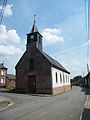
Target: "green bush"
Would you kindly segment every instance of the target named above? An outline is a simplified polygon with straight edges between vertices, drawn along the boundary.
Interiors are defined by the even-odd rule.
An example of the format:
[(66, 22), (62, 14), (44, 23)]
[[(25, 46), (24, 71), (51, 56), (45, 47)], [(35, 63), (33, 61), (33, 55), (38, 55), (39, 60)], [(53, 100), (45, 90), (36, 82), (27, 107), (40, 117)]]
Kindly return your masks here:
[(8, 86), (8, 90), (11, 91), (15, 90), (15, 87), (11, 86)]

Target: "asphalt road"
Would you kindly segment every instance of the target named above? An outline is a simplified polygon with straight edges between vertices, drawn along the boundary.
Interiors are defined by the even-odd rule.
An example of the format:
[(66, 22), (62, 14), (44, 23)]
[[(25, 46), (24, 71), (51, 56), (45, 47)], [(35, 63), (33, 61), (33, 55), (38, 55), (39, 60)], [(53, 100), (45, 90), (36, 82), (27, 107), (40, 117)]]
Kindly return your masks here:
[(82, 88), (78, 87), (73, 87), (73, 89), (69, 92), (56, 96), (42, 97), (38, 96), (34, 96), (22, 94), (16, 94), (10, 93), (0, 92), (0, 94), (2, 94), (11, 98), (12, 98), (15, 103), (14, 105), (10, 107), (5, 110), (0, 112), (0, 120), (79, 120), (81, 112), (82, 109), (86, 98), (86, 95), (84, 91), (82, 91)]

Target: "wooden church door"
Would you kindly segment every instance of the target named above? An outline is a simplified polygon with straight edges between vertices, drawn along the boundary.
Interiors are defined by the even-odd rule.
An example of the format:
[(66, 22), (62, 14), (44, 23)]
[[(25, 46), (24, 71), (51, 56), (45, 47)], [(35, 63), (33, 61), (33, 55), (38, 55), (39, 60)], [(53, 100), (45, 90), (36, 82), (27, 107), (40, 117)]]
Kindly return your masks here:
[(31, 93), (35, 93), (36, 91), (36, 76), (34, 75), (32, 76), (28, 76), (28, 82), (29, 92)]

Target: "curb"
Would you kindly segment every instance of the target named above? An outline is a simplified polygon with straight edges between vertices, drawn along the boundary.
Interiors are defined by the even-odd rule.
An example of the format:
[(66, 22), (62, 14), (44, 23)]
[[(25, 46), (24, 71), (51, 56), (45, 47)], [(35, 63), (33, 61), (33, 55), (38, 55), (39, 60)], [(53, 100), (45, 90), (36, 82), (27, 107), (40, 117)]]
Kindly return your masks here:
[(83, 113), (84, 109), (87, 104), (87, 103), (89, 96), (87, 95), (85, 102), (80, 114), (80, 120), (82, 120)]
[[(15, 104), (12, 100), (11, 98), (9, 98), (9, 101), (4, 101), (2, 102), (3, 105), (1, 106), (0, 111), (2, 111)], [(5, 102), (5, 103), (4, 102)], [(4, 103), (4, 104), (3, 103)]]

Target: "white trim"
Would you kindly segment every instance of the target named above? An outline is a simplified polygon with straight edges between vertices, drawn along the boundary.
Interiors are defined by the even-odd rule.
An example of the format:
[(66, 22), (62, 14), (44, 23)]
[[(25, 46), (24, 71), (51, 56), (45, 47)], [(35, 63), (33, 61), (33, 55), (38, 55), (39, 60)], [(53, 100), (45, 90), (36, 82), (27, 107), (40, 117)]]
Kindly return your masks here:
[[(57, 69), (53, 67), (51, 67), (52, 79), (52, 87), (55, 88), (53, 87), (58, 87), (68, 85), (70, 85), (70, 74), (67, 73)], [(61, 73), (62, 83), (60, 80), (60, 75)], [(57, 74), (57, 81), (59, 82), (56, 82), (56, 72)], [(67, 79), (66, 81), (66, 77), (67, 75)], [(64, 75), (64, 80), (63, 78)], [(64, 81), (65, 79), (65, 83)]]
[(0, 83), (5, 83), (5, 82), (4, 78), (1, 78)]

